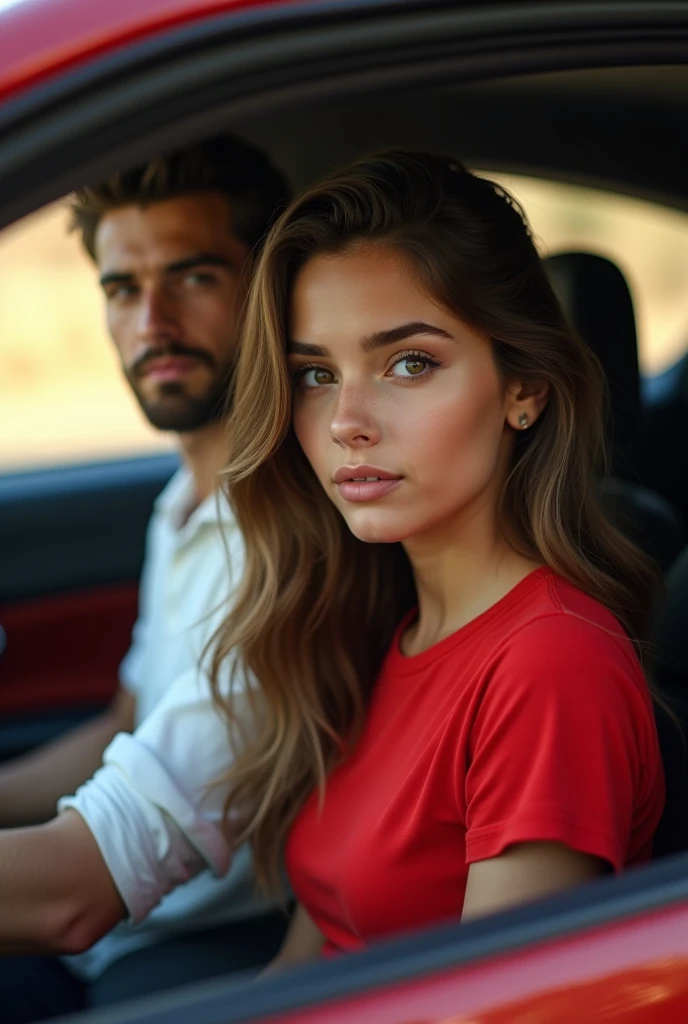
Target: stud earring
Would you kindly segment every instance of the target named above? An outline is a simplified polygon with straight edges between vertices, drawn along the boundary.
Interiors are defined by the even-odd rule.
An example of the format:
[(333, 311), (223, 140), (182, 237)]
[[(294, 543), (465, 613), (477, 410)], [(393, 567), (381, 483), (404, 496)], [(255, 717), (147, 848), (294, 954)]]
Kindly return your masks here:
[(518, 420), (518, 424), (521, 429), (525, 429), (528, 426), (529, 420), (528, 414), (524, 412), (519, 415)]

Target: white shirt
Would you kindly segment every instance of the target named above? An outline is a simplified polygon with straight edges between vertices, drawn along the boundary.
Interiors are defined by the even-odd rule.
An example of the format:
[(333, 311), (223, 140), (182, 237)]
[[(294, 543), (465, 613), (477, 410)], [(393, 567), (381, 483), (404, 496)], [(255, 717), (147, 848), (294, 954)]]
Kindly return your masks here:
[(75, 972), (88, 979), (96, 978), (109, 964), (137, 948), (169, 937), (174, 932), (194, 930), (254, 916), (274, 906), (256, 895), (247, 847), (233, 851), (222, 824), (226, 788), (216, 781), (228, 772), (232, 760), (226, 722), (213, 706), (208, 677), (202, 669), (206, 644), (218, 625), (243, 567), (243, 541), (227, 506), (213, 494), (185, 519), (194, 497), (189, 472), (180, 469), (158, 498), (149, 527), (138, 618), (131, 648), (121, 667), (121, 683), (136, 695), (138, 724), (134, 734), (119, 734), (104, 752), (103, 767), (72, 797), (61, 799), (57, 810), (76, 809), (88, 824), (130, 916), (86, 953), (64, 959)]
[(216, 492), (188, 514), (194, 503), (194, 485), (188, 470), (181, 469), (173, 477), (157, 499), (147, 533), (146, 554), (140, 586), (139, 615), (133, 631), (133, 642), (120, 668), (120, 681), (136, 698), (137, 724), (145, 719), (178, 676), (199, 666), (207, 643), (222, 619), (230, 592), (239, 580), (244, 560), (242, 539), (227, 503)]

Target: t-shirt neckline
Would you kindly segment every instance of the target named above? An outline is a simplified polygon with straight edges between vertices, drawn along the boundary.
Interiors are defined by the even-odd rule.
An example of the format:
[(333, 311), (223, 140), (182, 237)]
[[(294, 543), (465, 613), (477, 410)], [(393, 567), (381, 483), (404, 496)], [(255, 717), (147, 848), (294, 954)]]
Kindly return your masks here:
[(404, 655), (401, 649), (401, 639), (405, 631), (417, 615), (417, 608), (412, 609), (404, 617), (397, 628), (388, 656), (387, 665), (396, 672), (414, 674), (459, 645), (490, 621), (505, 611), (517, 600), (532, 589), (539, 581), (553, 575), (552, 570), (547, 566), (540, 566), (530, 572), (504, 595), (488, 608), (454, 632), (420, 653), (412, 655)]

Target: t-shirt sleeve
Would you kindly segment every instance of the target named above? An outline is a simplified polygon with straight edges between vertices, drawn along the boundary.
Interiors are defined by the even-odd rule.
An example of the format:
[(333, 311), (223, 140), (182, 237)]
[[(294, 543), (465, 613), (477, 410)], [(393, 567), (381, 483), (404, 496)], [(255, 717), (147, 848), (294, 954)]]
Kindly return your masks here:
[(510, 845), (531, 841), (556, 841), (606, 861), (618, 872), (627, 859), (635, 807), (648, 791), (647, 776), (660, 771), (651, 706), (639, 666), (629, 645), (593, 623), (568, 615), (555, 615), (534, 621), (514, 635), (497, 654), (472, 724), (469, 746), (469, 763), (465, 774), (466, 846), (468, 864), (500, 855)]
[(208, 867), (217, 877), (227, 872), (232, 860), (232, 841), (223, 822), (227, 788), (218, 781), (228, 773), (232, 760), (227, 724), (214, 705), (208, 679), (194, 670), (180, 677), (134, 734), (119, 734), (106, 749), (102, 767), (74, 796), (60, 800), (58, 810), (74, 809), (84, 818), (96, 841), (105, 862), (133, 922), (141, 921), (168, 892)]

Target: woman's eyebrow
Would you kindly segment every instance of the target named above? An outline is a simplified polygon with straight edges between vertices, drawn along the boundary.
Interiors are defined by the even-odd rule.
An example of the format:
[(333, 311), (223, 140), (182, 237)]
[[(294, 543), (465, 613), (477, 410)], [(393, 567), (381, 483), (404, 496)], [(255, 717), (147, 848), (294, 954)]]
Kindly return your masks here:
[[(360, 345), (364, 352), (370, 352), (376, 349), (405, 340), (407, 338), (419, 335), (434, 336), (454, 340), (454, 336), (440, 327), (420, 321), (415, 321), (369, 335), (361, 339)], [(325, 347), (295, 340), (290, 340), (287, 345), (287, 353), (308, 356), (328, 356), (329, 352)]]
[(433, 336), (455, 340), (452, 335), (440, 327), (419, 321), (402, 324), (393, 328), (375, 333), (361, 340), (361, 347), (364, 352), (369, 352), (381, 347), (400, 342), (410, 337), (420, 335)]
[(287, 352), (290, 354), (296, 354), (308, 356), (319, 356), (323, 357), (329, 355), (328, 351), (325, 347), (295, 340), (289, 340), (287, 344)]

